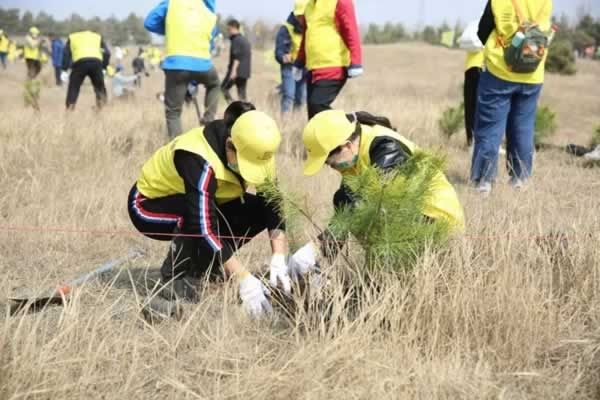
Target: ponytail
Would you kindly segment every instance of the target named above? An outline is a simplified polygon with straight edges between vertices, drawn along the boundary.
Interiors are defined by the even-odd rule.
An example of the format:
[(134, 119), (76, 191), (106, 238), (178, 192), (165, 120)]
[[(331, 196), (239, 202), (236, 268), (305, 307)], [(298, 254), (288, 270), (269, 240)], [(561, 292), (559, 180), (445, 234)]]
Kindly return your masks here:
[(382, 126), (389, 129), (395, 130), (390, 121), (387, 117), (381, 116), (377, 116), (364, 111), (360, 111), (347, 114), (345, 115), (351, 123), (357, 122), (361, 125), (372, 126)]

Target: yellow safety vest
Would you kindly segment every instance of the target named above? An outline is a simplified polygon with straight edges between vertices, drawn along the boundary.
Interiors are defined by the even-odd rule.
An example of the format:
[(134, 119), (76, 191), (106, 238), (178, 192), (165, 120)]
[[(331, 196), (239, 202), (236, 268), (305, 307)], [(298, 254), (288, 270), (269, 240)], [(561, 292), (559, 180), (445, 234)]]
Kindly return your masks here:
[(40, 60), (40, 54), (39, 45), (40, 43), (39, 39), (35, 39), (28, 35), (26, 38), (26, 43), (24, 47), (24, 57), (25, 59), (36, 60)]
[(210, 59), (210, 45), (212, 37), (212, 32), (217, 20), (217, 16), (210, 10), (206, 6), (203, 1), (197, 0), (170, 0), (166, 18), (166, 56), (187, 56), (205, 59)]
[(306, 65), (307, 69), (312, 70), (331, 67), (348, 67), (351, 61), (350, 56), (350, 52), (338, 30), (335, 23), (335, 14), (338, 0), (310, 0), (305, 11), (306, 29), (305, 37)]
[(285, 26), (290, 36), (292, 45), (291, 49), (291, 53), (292, 63), (296, 61), (299, 51), (303, 36), (302, 33), (297, 33), (295, 30), (293, 25), (287, 22), (286, 21)]
[(15, 43), (13, 42), (12, 41), (9, 45), (8, 50), (8, 54), (7, 59), (10, 61), (15, 61), (17, 58), (18, 57), (17, 52), (17, 48)]
[[(423, 211), (423, 214), (433, 219), (445, 218), (453, 227), (463, 232), (465, 224), (463, 210), (457, 195), (453, 187), (448, 181), (442, 172), (435, 179), (434, 184), (433, 193), (431, 198)], [(359, 159), (356, 167), (347, 171), (342, 175), (359, 175), (372, 165), (370, 154), (371, 145), (376, 137), (380, 137), (384, 136), (393, 138), (399, 141), (412, 152), (418, 149), (416, 145), (393, 130), (380, 126), (375, 126), (371, 127), (363, 125), (360, 142), (359, 155)]]
[(242, 197), (245, 191), (238, 177), (228, 169), (225, 166), (209, 144), (204, 135), (204, 128), (196, 128), (178, 137), (158, 150), (143, 166), (141, 175), (137, 182), (137, 187), (140, 193), (146, 197), (151, 199), (164, 197), (172, 195), (185, 193), (184, 181), (177, 172), (174, 161), (175, 152), (180, 149), (199, 155), (207, 161), (213, 170), (217, 181), (216, 202), (220, 204)]
[(465, 66), (465, 71), (466, 71), (472, 68), (483, 68), (483, 67), (485, 63), (485, 56), (483, 48), (482, 50), (474, 52), (468, 52), (466, 57)]
[[(520, 26), (517, 12), (513, 4), (513, 0), (492, 0), (491, 5), (496, 27), (487, 41), (485, 50), (486, 66), (489, 72), (501, 79), (512, 82), (530, 84), (539, 84), (544, 83), (545, 63), (548, 52), (544, 55), (544, 58), (535, 72), (529, 74), (511, 72), (504, 60), (504, 47), (509, 46), (514, 35), (518, 30)], [(552, 0), (515, 0), (518, 6), (526, 20), (537, 23), (542, 31), (547, 31), (551, 29)]]
[(101, 41), (101, 35), (90, 31), (82, 31), (84, 32), (79, 32), (69, 35), (70, 46), (71, 50), (73, 63), (74, 63), (81, 59), (95, 59), (102, 60)]
[(9, 42), (8, 38), (4, 35), (0, 35), (0, 52), (4, 52), (7, 53), (8, 51), (9, 46)]

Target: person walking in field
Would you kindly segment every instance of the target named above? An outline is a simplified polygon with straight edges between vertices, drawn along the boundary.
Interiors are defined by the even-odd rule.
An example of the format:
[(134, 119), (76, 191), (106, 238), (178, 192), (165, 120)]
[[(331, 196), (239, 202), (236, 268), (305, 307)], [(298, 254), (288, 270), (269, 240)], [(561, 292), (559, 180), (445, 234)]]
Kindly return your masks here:
[(42, 52), (47, 50), (42, 49), (42, 41), (40, 37), (40, 32), (37, 27), (31, 27), (27, 36), (26, 37), (23, 52), (23, 56), (25, 60), (27, 70), (27, 74), (25, 84), (24, 99), (26, 105), (31, 105), (34, 109), (39, 111), (39, 100), (41, 89), (41, 83), (37, 78), (42, 70)]
[(295, 65), (299, 68), (305, 68), (309, 71), (307, 81), (307, 103), (309, 119), (321, 111), (331, 109), (331, 105), (340, 93), (348, 78), (355, 78), (363, 75), (361, 38), (356, 16), (355, 8), (352, 0), (309, 0), (305, 9), (304, 18), (305, 29)]
[(149, 13), (145, 20), (144, 25), (148, 31), (165, 36), (166, 52), (162, 65), (165, 76), (165, 111), (168, 136), (174, 137), (182, 133), (181, 116), (188, 85), (192, 81), (204, 86), (206, 90), (205, 99), (205, 112), (203, 118), (203, 123), (208, 123), (215, 119), (219, 100), (220, 84), (217, 72), (213, 65), (211, 58), (211, 50), (217, 31), (217, 18), (215, 8), (215, 0), (163, 0)]
[(61, 76), (63, 69), (62, 70), (64, 48), (64, 44), (62, 40), (54, 34), (52, 32), (49, 36), (51, 43), (51, 54), (52, 62), (55, 74), (55, 82), (57, 86), (62, 86), (62, 81)]
[(222, 83), (222, 90), (227, 102), (231, 103), (233, 99), (230, 93), (230, 89), (236, 85), (239, 100), (245, 101), (247, 98), (247, 84), (251, 74), (251, 45), (245, 36), (241, 34), (239, 21), (233, 19), (228, 21), (227, 26), (231, 43), (230, 48), (230, 56), (228, 68), (225, 78)]
[[(304, 129), (303, 140), (308, 156), (304, 164), (304, 174), (308, 176), (316, 175), (326, 164), (342, 175), (342, 184), (333, 197), (334, 208), (336, 212), (346, 207), (354, 206), (358, 197), (344, 183), (345, 179), (352, 176), (359, 176), (368, 168), (375, 166), (386, 172), (390, 172), (406, 163), (413, 155), (417, 149), (416, 145), (395, 131), (387, 118), (373, 115), (367, 112), (346, 113), (340, 110), (326, 110), (313, 117)], [(424, 225), (439, 220), (447, 222), (453, 231), (462, 232), (465, 224), (462, 207), (455, 190), (440, 171), (434, 179), (434, 186), (422, 211)], [(304, 275), (317, 264), (318, 246), (310, 242), (292, 256), (289, 262), (290, 275), (295, 276)], [(330, 259), (334, 259), (346, 238), (337, 237), (334, 241), (327, 230), (320, 238), (322, 241), (320, 253)], [(410, 177), (398, 176), (394, 179), (410, 179)]]
[(101, 35), (91, 31), (82, 31), (70, 34), (65, 46), (62, 65), (63, 71), (71, 70), (68, 87), (66, 101), (66, 108), (70, 110), (74, 109), (78, 99), (81, 86), (86, 77), (90, 78), (94, 89), (96, 100), (96, 105), (98, 109), (102, 108), (105, 104), (107, 100), (107, 94), (104, 79), (103, 70), (108, 67), (110, 60), (110, 52)]
[(9, 50), (9, 47), (10, 41), (1, 28), (0, 30), (0, 65), (1, 63), (3, 69), (6, 69), (6, 63)]
[(275, 50), (275, 57), (281, 68), (281, 109), (282, 113), (286, 113), (303, 106), (306, 98), (306, 82), (304, 70), (296, 70), (294, 64), (298, 56), (304, 30), (302, 23), (300, 19), (303, 17), (306, 6), (307, 0), (296, 0), (294, 10), (289, 16), (285, 24), (281, 26), (277, 34)]
[(534, 135), (535, 117), (539, 98), (542, 90), (547, 52), (554, 31), (551, 22), (553, 2), (549, 0), (489, 0), (479, 24), (478, 36), (485, 45), (485, 60), (486, 70), (481, 75), (478, 87), (477, 104), (474, 133), (474, 149), (471, 172), (471, 179), (479, 193), (486, 196), (490, 194), (496, 177), (499, 149), (506, 132), (507, 164), (511, 185), (517, 189), (521, 189), (533, 171)]
[[(291, 289), (286, 263), (287, 243), (283, 223), (274, 204), (268, 202), (260, 191), (261, 185), (276, 178), (274, 156), (281, 142), (281, 135), (273, 119), (253, 107), (250, 103), (234, 102), (225, 110), (224, 120), (218, 120), (185, 133), (158, 150), (144, 165), (140, 176), (129, 195), (128, 206), (131, 221), (140, 232), (154, 240), (171, 241), (171, 245), (161, 269), (164, 297), (169, 299), (173, 297), (193, 301), (197, 300), (196, 287), (199, 279), (217, 280), (224, 275), (239, 280), (240, 296), (246, 309), (255, 317), (271, 311), (266, 287), (246, 269), (235, 255), (237, 249), (265, 230), (269, 232), (271, 243), (270, 281), (273, 286), (282, 285), (285, 292), (289, 293)], [(246, 191), (249, 186), (257, 188), (257, 195)], [(172, 236), (179, 233), (185, 236)]]

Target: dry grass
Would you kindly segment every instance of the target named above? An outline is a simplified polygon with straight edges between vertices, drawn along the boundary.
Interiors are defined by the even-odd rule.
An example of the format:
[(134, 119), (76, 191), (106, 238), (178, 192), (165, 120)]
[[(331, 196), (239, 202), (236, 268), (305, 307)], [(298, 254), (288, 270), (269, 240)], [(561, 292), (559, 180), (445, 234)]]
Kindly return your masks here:
[[(451, 162), (448, 173), (461, 195), (468, 221), (468, 233), (441, 254), (427, 254), (407, 280), (387, 279), (381, 292), (367, 292), (360, 316), (351, 319), (344, 313), (341, 293), (331, 298), (333, 323), (327, 324), (315, 313), (254, 323), (248, 321), (237, 302), (235, 285), (207, 288), (200, 306), (186, 306), (183, 321), (150, 326), (140, 317), (138, 282), (155, 275), (165, 251), (164, 244), (147, 241), (138, 236), (0, 232), (0, 296), (5, 299), (14, 288), (25, 287), (41, 290), (73, 278), (139, 245), (149, 250), (149, 255), (78, 290), (69, 305), (13, 318), (0, 310), (0, 399), (88, 398), (287, 399), (361, 398), (425, 398), (516, 399), (533, 398), (594, 399), (600, 397), (600, 271), (598, 169), (586, 169), (561, 152), (544, 152), (537, 155), (535, 177), (527, 191), (517, 194), (501, 183), (491, 200), (481, 201), (467, 185), (469, 157), (458, 136), (447, 144), (437, 131), (436, 121), (442, 109), (458, 101), (462, 76), (462, 53), (414, 45), (366, 48), (367, 76), (348, 84), (336, 107), (367, 109), (390, 116), (400, 131), (425, 147), (445, 146)], [(162, 75), (156, 72), (133, 103), (113, 103), (100, 114), (93, 113), (91, 87), (84, 87), (77, 113), (66, 115), (63, 110), (64, 90), (46, 86), (42, 94), (42, 114), (23, 109), (20, 91), (24, 71), (21, 65), (0, 73), (0, 187), (0, 225), (55, 227), (132, 231), (126, 212), (126, 196), (144, 160), (165, 140), (162, 108), (153, 96), (162, 87)], [(549, 77), (541, 102), (558, 111), (561, 130), (553, 139), (557, 144), (586, 143), (600, 113), (597, 87), (600, 64), (584, 63), (576, 77)], [(286, 140), (280, 156), (282, 182), (304, 190), (317, 219), (323, 224), (338, 180), (330, 172), (313, 179), (302, 178), (296, 149), (302, 127), (302, 116), (281, 123)], [(270, 110), (268, 96), (274, 85), (274, 68), (261, 68), (261, 57), (256, 57), (258, 66), (249, 90), (258, 107)], [(268, 258), (266, 241), (259, 239), (242, 252), (244, 261), (255, 270)], [(547, 246), (536, 245), (535, 237), (561, 231), (568, 235), (567, 249), (550, 239)], [(196, 118), (191, 108), (185, 115), (185, 126), (192, 127)], [(53, 73), (45, 67), (44, 79), (49, 85)]]

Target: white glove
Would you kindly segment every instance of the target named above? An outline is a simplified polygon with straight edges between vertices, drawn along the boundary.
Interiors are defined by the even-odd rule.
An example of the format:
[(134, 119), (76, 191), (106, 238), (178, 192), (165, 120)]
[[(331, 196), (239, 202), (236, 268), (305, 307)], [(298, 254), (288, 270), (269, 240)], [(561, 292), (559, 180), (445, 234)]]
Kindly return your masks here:
[(294, 66), (292, 70), (293, 77), (296, 82), (302, 81), (304, 73), (304, 72), (302, 68), (298, 68)]
[(350, 66), (347, 71), (347, 74), (349, 78), (355, 78), (361, 76), (364, 72), (364, 68), (363, 70), (362, 66)]
[(60, 79), (63, 83), (67, 83), (69, 80), (69, 73), (66, 71), (62, 71), (60, 75)]
[(303, 276), (315, 269), (317, 263), (318, 253), (316, 246), (311, 242), (309, 242), (293, 254), (290, 258), (288, 264), (289, 272), (292, 277), (296, 280), (299, 276)]
[(285, 256), (281, 254), (273, 254), (270, 265), (270, 283), (272, 287), (277, 287), (280, 281), (286, 294), (291, 294), (291, 280), (288, 274), (288, 268), (285, 261)]
[(267, 314), (272, 314), (272, 307), (267, 297), (270, 293), (268, 289), (264, 286), (262, 282), (253, 275), (248, 273), (247, 276), (240, 280), (240, 297), (245, 308), (251, 318), (259, 318)]

